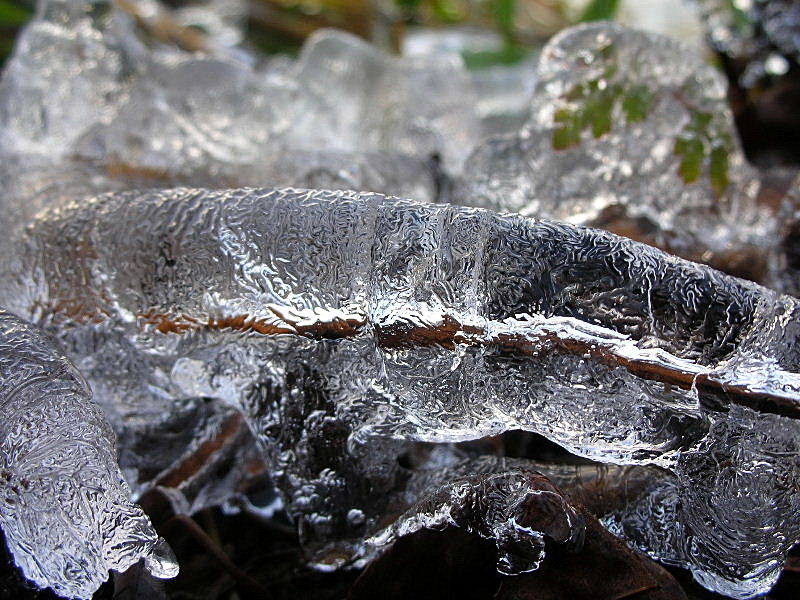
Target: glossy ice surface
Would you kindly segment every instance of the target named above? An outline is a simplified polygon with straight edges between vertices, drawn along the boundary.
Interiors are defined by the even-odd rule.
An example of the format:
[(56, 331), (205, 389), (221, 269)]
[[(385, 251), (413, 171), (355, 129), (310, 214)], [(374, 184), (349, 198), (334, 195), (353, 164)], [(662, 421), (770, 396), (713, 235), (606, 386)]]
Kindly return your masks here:
[[(105, 3), (42, 2), (0, 80), (0, 307), (0, 371), (3, 432), (0, 442), (0, 520), (15, 559), (28, 578), (65, 596), (89, 597), (109, 573), (145, 558), (156, 575), (171, 576), (176, 568), (131, 495), (154, 485), (169, 486), (173, 509), (187, 513), (224, 502), (234, 491), (238, 469), (217, 480), (212, 464), (184, 479), (169, 476), (208, 437), (225, 439), (219, 452), (232, 465), (265, 460), (313, 560), (321, 569), (366, 562), (402, 533), (454, 523), (497, 541), (499, 570), (512, 574), (537, 567), (545, 536), (579, 546), (583, 524), (552, 484), (570, 483), (560, 468), (522, 462), (454, 461), (446, 444), (519, 429), (540, 433), (578, 455), (615, 465), (636, 465), (633, 476), (614, 468), (626, 501), (600, 510), (609, 529), (664, 562), (685, 565), (706, 588), (745, 598), (766, 591), (779, 575), (787, 550), (800, 539), (798, 301), (614, 235), (574, 225), (598, 225), (712, 264), (749, 268), (778, 238), (776, 220), (753, 202), (761, 182), (741, 158), (719, 76), (679, 43), (605, 23), (564, 31), (544, 49), (539, 65), (468, 75), (456, 54), (395, 58), (343, 33), (319, 32), (296, 59), (260, 61), (237, 45), (242, 6), (211, 1), (197, 14), (172, 13), (179, 23), (203, 21), (208, 34), (195, 49), (179, 49), (147, 36), (127, 13)], [(791, 230), (769, 264), (769, 281), (782, 290), (795, 290)], [(418, 441), (440, 443), (425, 465), (410, 471), (396, 458)], [(436, 199), (520, 211), (523, 216), (423, 202)], [(415, 199), (400, 200), (368, 192), (310, 191), (296, 188), (372, 190)], [(797, 220), (790, 193), (785, 206), (787, 227)], [(480, 129), (512, 134), (480, 143)]]
[(797, 301), (605, 232), (516, 216), (346, 192), (175, 189), (171, 191), (114, 193), (44, 211), (23, 234), (16, 277), (6, 273), (0, 302), (58, 334), (94, 388), (104, 390), (104, 406), (113, 420), (168, 407), (167, 398), (212, 397), (239, 408), (268, 451), (274, 472), (303, 537), (322, 565), (334, 566), (365, 551), (358, 540), (373, 530), (394, 488), (403, 483), (394, 458), (404, 440), (447, 442), (473, 439), (511, 429), (539, 432), (579, 455), (607, 462), (657, 464), (673, 472), (678, 484), (651, 512), (670, 516), (646, 521), (632, 538), (661, 559), (689, 566), (705, 585), (737, 597), (767, 590), (780, 572), (784, 553), (798, 540), (798, 414)]
[(0, 310), (0, 407), (3, 416), (0, 428), (0, 523), (13, 556), (27, 577), (42, 587), (50, 587), (59, 594), (68, 597), (88, 597), (105, 581), (109, 569), (123, 571), (143, 558), (148, 570), (157, 577), (175, 577), (179, 568), (164, 539), (159, 538), (143, 511), (130, 501), (130, 491), (117, 465), (113, 432), (93, 401), (86, 383), (72, 364), (43, 333), (8, 312)]

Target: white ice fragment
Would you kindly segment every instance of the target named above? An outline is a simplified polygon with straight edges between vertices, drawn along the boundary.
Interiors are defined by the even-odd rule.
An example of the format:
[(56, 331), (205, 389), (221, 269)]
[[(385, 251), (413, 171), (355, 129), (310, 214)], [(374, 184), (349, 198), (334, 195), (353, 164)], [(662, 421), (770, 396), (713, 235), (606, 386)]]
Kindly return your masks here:
[(130, 501), (130, 491), (117, 465), (114, 434), (95, 403), (83, 378), (49, 338), (29, 324), (0, 309), (0, 411), (3, 417), (0, 429), (0, 523), (13, 558), (26, 577), (42, 588), (49, 587), (61, 596), (88, 599), (108, 577), (109, 570), (124, 571), (141, 559), (150, 573), (157, 577), (170, 578), (177, 575), (178, 567), (173, 554), (162, 538), (157, 535), (144, 512)]

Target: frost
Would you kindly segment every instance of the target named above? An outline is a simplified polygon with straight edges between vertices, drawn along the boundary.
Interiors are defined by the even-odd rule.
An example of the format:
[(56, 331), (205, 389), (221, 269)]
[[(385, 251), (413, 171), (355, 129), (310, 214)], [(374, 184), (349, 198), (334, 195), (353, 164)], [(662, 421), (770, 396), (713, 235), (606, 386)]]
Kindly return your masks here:
[(110, 569), (123, 571), (143, 558), (148, 570), (157, 577), (175, 577), (178, 566), (164, 540), (158, 537), (142, 509), (130, 502), (130, 492), (117, 466), (113, 433), (95, 404), (83, 378), (47, 337), (28, 324), (5, 311), (0, 311), (0, 401), (3, 417), (0, 439), (0, 522), (12, 555), (27, 577), (42, 587), (49, 587), (62, 596), (88, 598), (107, 577)]
[[(660, 465), (677, 477), (681, 509), (643, 534), (645, 550), (669, 561), (689, 566), (703, 584), (741, 598), (766, 590), (775, 581), (786, 552), (800, 537), (791, 515), (798, 511), (798, 416), (797, 301), (605, 232), (489, 212), (344, 192), (180, 189), (166, 192), (110, 194), (44, 212), (22, 236), (21, 278), (7, 277), (0, 301), (57, 332), (113, 416), (150, 405), (155, 414), (166, 398), (211, 397), (239, 408), (267, 451), (275, 478), (318, 565), (336, 566), (364, 555), (363, 536), (372, 535), (402, 477), (394, 458), (407, 440), (453, 443), (519, 428), (543, 434), (576, 454), (606, 462)], [(119, 371), (120, 360), (137, 365), (131, 373)]]

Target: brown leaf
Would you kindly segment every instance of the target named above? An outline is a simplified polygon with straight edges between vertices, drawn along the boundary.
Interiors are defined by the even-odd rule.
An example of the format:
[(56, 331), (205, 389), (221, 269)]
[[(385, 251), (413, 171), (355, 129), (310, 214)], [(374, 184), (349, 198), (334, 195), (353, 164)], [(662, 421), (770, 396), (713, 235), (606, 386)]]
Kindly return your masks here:
[(685, 600), (686, 596), (679, 584), (666, 570), (650, 559), (629, 549), (619, 540), (603, 528), (595, 518), (585, 515), (587, 521), (584, 546), (578, 552), (566, 552), (554, 544), (550, 545), (545, 559), (539, 569), (533, 572), (514, 577), (504, 577), (496, 600), (558, 600), (566, 598), (573, 600)]

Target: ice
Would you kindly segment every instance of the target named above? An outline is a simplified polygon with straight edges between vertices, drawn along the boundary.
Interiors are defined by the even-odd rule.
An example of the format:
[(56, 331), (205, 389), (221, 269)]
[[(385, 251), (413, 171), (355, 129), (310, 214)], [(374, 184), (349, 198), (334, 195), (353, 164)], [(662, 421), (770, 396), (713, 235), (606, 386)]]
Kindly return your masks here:
[(697, 0), (709, 43), (716, 50), (734, 60), (739, 60), (747, 63), (738, 83), (747, 89), (753, 87), (766, 77), (784, 75), (789, 69), (789, 60), (800, 61), (800, 36), (797, 31), (800, 24), (800, 6), (791, 0), (756, 0), (737, 6), (718, 0)]
[[(521, 128), (527, 117), (536, 78), (536, 54), (532, 53), (515, 64), (501, 64), (469, 69), (468, 73), (475, 91), (475, 110), (480, 120), (481, 137), (516, 132)], [(501, 53), (504, 42), (499, 34), (485, 30), (460, 27), (444, 29), (421, 28), (408, 30), (403, 40), (403, 55), (431, 60), (444, 54), (475, 55), (482, 53)]]
[(745, 163), (733, 127), (722, 76), (699, 58), (696, 51), (667, 38), (604, 22), (567, 29), (554, 37), (542, 51), (528, 123), (517, 135), (494, 138), (480, 146), (467, 163), (464, 189), (457, 201), (530, 215), (601, 227), (660, 247), (687, 258), (717, 265), (758, 280), (764, 261), (758, 259), (770, 241), (774, 226), (770, 214), (753, 203), (760, 184), (754, 170)]
[(111, 17), (109, 7), (104, 3), (90, 4), (59, 0), (39, 4), (36, 18), (22, 31), (0, 82), (0, 149), (4, 152), (43, 154), (56, 158), (69, 153), (77, 139), (93, 124), (113, 118), (115, 105), (126, 92), (125, 81), (130, 68), (124, 50), (109, 40), (104, 33)]
[[(314, 564), (323, 569), (364, 562), (395, 538), (420, 527), (455, 523), (497, 541), (502, 572), (529, 571), (542, 558), (544, 535), (579, 544), (580, 525), (528, 462), (460, 463), (450, 449), (433, 452), (426, 466), (409, 472), (396, 459), (416, 442), (451, 443), (521, 429), (543, 435), (579, 456), (633, 468), (611, 467), (625, 499), (604, 512), (607, 526), (659, 560), (688, 567), (707, 588), (744, 599), (769, 590), (800, 533), (798, 301), (608, 233), (574, 226), (597, 225), (754, 278), (764, 276), (777, 290), (795, 293), (796, 193), (788, 194), (779, 221), (755, 204), (760, 179), (741, 157), (719, 74), (678, 43), (606, 23), (568, 29), (546, 47), (534, 74), (529, 63), (468, 73), (454, 48), (394, 58), (341, 31), (313, 35), (297, 60), (262, 61), (239, 45), (242, 6), (210, 1), (170, 10), (153, 1), (105, 3), (42, 2), (0, 81), (0, 206), (0, 302), (34, 326), (2, 312), (5, 337), (24, 349), (0, 352), (0, 365), (24, 362), (43, 376), (8, 396), (22, 408), (3, 411), (4, 421), (40, 429), (3, 438), (0, 457), (37, 473), (51, 462), (21, 463), (19, 448), (57, 445), (58, 491), (40, 473), (16, 500), (37, 517), (1, 522), (16, 560), (28, 578), (63, 595), (88, 596), (108, 574), (144, 558), (156, 574), (173, 575), (176, 568), (131, 496), (159, 486), (179, 514), (221, 504), (235, 494), (248, 464), (265, 462)], [(517, 519), (520, 509), (540, 498), (558, 519), (549, 525)], [(438, 198), (521, 213), (514, 215), (421, 202)], [(483, 132), (513, 132), (488, 141), (464, 164)], [(14, 389), (21, 372), (1, 371), (1, 389)], [(64, 526), (41, 518), (76, 523), (82, 534), (74, 539)], [(402, 200), (344, 189), (384, 191), (417, 200)], [(548, 474), (559, 487), (570, 475), (549, 466)], [(761, 255), (780, 238), (766, 267)], [(64, 356), (36, 327), (57, 338)], [(117, 458), (109, 425), (121, 442)]]
[(143, 558), (150, 573), (158, 577), (175, 577), (178, 568), (170, 549), (155, 532), (144, 512), (130, 501), (130, 492), (117, 465), (113, 432), (92, 400), (90, 391), (80, 374), (46, 335), (8, 312), (0, 310), (0, 404), (3, 416), (0, 441), (0, 523), (14, 559), (28, 579), (65, 597), (88, 598), (108, 576), (109, 569), (123, 571)]
[(316, 564), (332, 568), (365, 555), (364, 541), (391, 507), (392, 495), (407, 478), (395, 459), (408, 441), (454, 442), (520, 429), (542, 434), (576, 454), (603, 462), (657, 465), (671, 472), (678, 482), (681, 511), (655, 505), (641, 545), (655, 556), (690, 567), (701, 584), (739, 598), (767, 591), (780, 571), (786, 551), (800, 539), (792, 518), (798, 509), (800, 382), (797, 349), (797, 300), (608, 233), (542, 220), (349, 192), (180, 189), (103, 195), (44, 212), (21, 235), (19, 255), (6, 265), (0, 301), (57, 334), (90, 382), (111, 419), (159, 419), (175, 398), (215, 398), (241, 411), (264, 447), (276, 482)]
[(393, 58), (354, 36), (333, 30), (325, 30), (310, 37), (298, 61), (296, 77), (303, 94), (296, 108), (298, 118), (294, 123), (291, 134), (301, 141), (297, 144), (313, 144), (322, 148), (371, 151), (387, 151), (419, 157), (440, 156), (449, 171), (458, 172), (468, 154), (477, 142), (480, 131), (475, 109), (475, 93), (460, 57), (455, 53), (423, 58)]
[[(444, 173), (457, 171), (477, 141), (479, 126), (471, 82), (458, 55), (448, 55), (433, 61), (392, 57), (345, 33), (325, 31), (311, 38), (298, 62), (264, 61), (231, 44), (236, 18), (215, 5), (172, 12), (155, 3), (88, 4), (52, 1), (40, 3), (37, 16), (25, 30), (0, 82), (0, 154), (3, 163), (43, 165), (37, 169), (46, 180), (50, 171), (61, 172), (66, 192), (84, 186), (86, 176), (94, 183), (92, 192), (132, 187), (168, 187), (180, 184), (203, 186), (289, 185), (335, 189), (361, 189), (397, 193), (434, 201)], [(2, 199), (12, 214), (22, 212), (21, 224), (46, 200), (25, 192), (39, 186), (33, 169), (23, 165), (23, 172), (32, 174), (30, 186), (12, 167), (2, 168), (12, 193)], [(197, 45), (188, 49), (167, 45), (158, 36), (192, 20), (191, 14), (201, 21), (219, 21)]]

